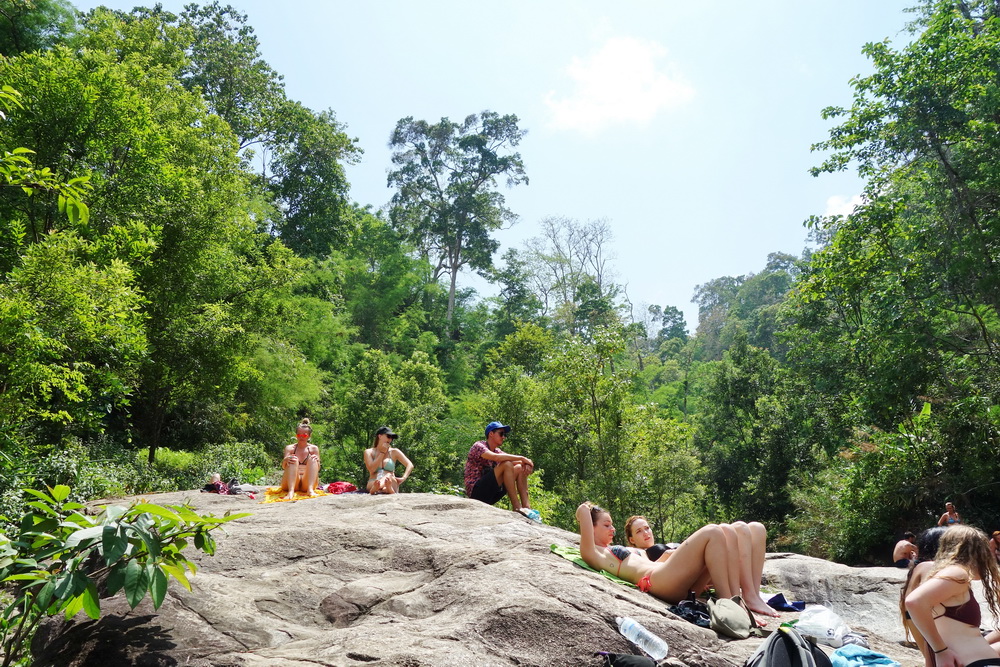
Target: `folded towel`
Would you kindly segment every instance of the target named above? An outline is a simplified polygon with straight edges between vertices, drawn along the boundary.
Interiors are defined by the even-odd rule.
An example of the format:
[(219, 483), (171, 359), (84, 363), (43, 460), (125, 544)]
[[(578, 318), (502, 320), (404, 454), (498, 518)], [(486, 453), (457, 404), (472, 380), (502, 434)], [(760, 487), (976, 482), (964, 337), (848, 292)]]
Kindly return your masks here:
[(847, 644), (835, 650), (831, 656), (832, 667), (866, 667), (877, 665), (888, 667), (901, 667), (899, 663), (884, 655), (854, 644)]

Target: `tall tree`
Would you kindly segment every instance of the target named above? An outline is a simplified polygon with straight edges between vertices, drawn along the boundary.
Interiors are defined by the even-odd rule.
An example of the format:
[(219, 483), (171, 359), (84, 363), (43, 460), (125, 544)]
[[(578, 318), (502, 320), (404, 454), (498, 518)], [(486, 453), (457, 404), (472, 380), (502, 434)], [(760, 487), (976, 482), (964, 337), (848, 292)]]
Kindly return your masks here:
[(393, 149), (392, 162), (397, 168), (389, 173), (388, 186), (398, 189), (392, 200), (391, 220), (434, 266), (432, 281), (448, 274), (450, 283), (446, 319), (451, 326), (458, 274), (466, 265), (482, 271), (492, 267), (492, 257), (499, 244), (490, 234), (517, 219), (514, 213), (506, 208), (504, 198), (497, 189), (498, 179), (505, 179), (508, 187), (528, 181), (520, 154), (509, 150), (519, 144), (525, 132), (518, 128), (516, 116), (486, 111), (468, 117), (460, 124), (445, 118), (435, 125), (409, 117), (399, 120), (388, 145)]

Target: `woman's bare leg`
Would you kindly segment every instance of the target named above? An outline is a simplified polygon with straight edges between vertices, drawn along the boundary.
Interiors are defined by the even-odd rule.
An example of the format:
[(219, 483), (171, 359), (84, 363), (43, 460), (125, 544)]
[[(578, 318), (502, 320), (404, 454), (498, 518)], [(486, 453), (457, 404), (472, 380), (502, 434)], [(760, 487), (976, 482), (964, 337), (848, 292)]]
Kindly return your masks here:
[(755, 522), (748, 524), (744, 522), (736, 522), (731, 525), (739, 544), (739, 579), (741, 594), (748, 607), (754, 612), (776, 618), (779, 614), (769, 607), (760, 596), (759, 591), (765, 557), (766, 541), (766, 529), (762, 524)]
[(305, 464), (305, 473), (298, 477), (298, 484), (296, 490), (305, 493), (311, 497), (316, 495), (316, 488), (318, 480), (319, 462), (315, 459), (310, 457)]
[(294, 499), (297, 481), (298, 481), (298, 463), (288, 463), (285, 468), (281, 483), (281, 490), (287, 492), (286, 499)]
[(709, 576), (714, 583), (717, 595), (721, 597), (732, 597), (736, 592), (730, 584), (730, 571), (728, 547), (726, 535), (718, 525), (711, 524), (703, 527), (687, 538), (668, 560), (663, 562), (650, 575), (653, 594), (666, 601), (675, 603), (685, 598), (692, 587), (707, 569)]

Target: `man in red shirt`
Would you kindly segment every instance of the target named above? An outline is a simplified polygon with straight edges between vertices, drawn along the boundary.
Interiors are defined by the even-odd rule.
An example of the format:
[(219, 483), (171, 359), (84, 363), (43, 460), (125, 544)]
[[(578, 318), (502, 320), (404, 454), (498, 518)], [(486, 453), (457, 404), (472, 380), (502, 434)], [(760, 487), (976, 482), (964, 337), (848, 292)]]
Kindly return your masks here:
[(500, 447), (511, 428), (495, 421), (486, 426), (485, 433), (485, 440), (476, 442), (469, 451), (464, 473), (466, 496), (490, 504), (495, 504), (506, 494), (514, 511), (520, 512), (537, 521), (537, 511), (531, 510), (528, 492), (528, 477), (533, 471), (533, 462), (526, 457), (503, 452)]

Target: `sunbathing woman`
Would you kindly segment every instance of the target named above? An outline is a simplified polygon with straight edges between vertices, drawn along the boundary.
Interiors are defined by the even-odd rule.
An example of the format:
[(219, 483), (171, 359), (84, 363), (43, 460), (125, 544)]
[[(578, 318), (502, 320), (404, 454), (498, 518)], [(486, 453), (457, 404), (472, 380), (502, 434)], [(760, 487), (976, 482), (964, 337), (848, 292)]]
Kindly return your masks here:
[(925, 667), (935, 667), (935, 659), (933, 654), (927, 646), (927, 642), (913, 623), (905, 609), (905, 599), (908, 594), (921, 584), (934, 566), (934, 560), (938, 551), (940, 537), (947, 529), (943, 527), (935, 527), (922, 531), (916, 539), (917, 555), (908, 571), (907, 578), (901, 591), (899, 604), (905, 633), (908, 639), (912, 635), (919, 649), (923, 655)]
[[(719, 524), (726, 538), (729, 552), (738, 555), (740, 593), (749, 608), (756, 613), (774, 617), (779, 615), (760, 596), (759, 592), (766, 551), (766, 529), (760, 522), (736, 522), (731, 524)], [(663, 549), (664, 545), (655, 545), (652, 531), (645, 517), (633, 516), (626, 521), (625, 528), (626, 539), (629, 544), (640, 549), (651, 560), (662, 562), (672, 557), (674, 550)]]
[(610, 513), (590, 503), (582, 503), (575, 512), (581, 535), (580, 552), (585, 562), (592, 567), (609, 572), (636, 585), (640, 589), (668, 602), (676, 603), (686, 598), (692, 590), (701, 591), (710, 579), (719, 597), (731, 597), (739, 592), (739, 567), (737, 553), (729, 552), (727, 540), (722, 528), (716, 525), (704, 526), (686, 539), (667, 561), (652, 562), (636, 549), (611, 544), (615, 531)]
[(304, 418), (298, 425), (296, 431), (296, 442), (285, 447), (282, 465), (284, 471), (281, 483), (281, 490), (287, 492), (286, 499), (290, 500), (294, 499), (296, 491), (305, 493), (312, 497), (317, 495), (316, 490), (320, 465), (318, 447), (308, 442), (312, 432), (309, 418)]
[(953, 525), (942, 534), (936, 559), (925, 579), (905, 597), (905, 606), (914, 624), (926, 641), (938, 667), (982, 667), (986, 665), (1000, 665), (1000, 658), (980, 633), (981, 609), (972, 592), (971, 585), (972, 579), (980, 579), (989, 608), (995, 618), (1000, 617), (1000, 572), (989, 548), (985, 534), (977, 529), (964, 525)]
[[(412, 463), (400, 449), (391, 447), (391, 442), (399, 436), (388, 427), (383, 425), (375, 434), (372, 447), (364, 451), (364, 462), (370, 476), (366, 486), (370, 494), (393, 494), (398, 493), (399, 487), (410, 475), (414, 467)], [(396, 477), (395, 471), (397, 463), (401, 464), (406, 468), (402, 477)]]

